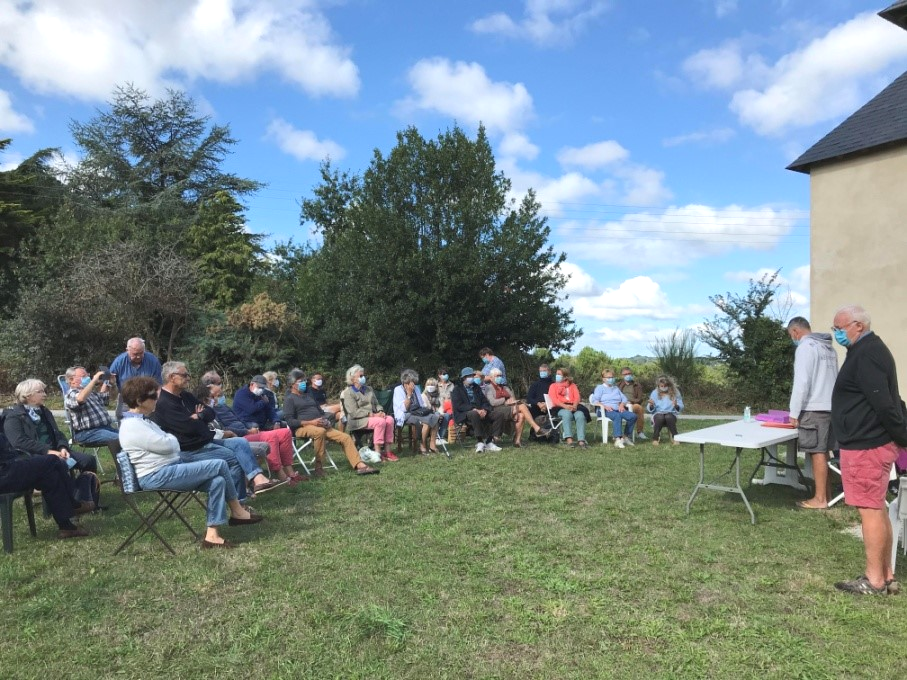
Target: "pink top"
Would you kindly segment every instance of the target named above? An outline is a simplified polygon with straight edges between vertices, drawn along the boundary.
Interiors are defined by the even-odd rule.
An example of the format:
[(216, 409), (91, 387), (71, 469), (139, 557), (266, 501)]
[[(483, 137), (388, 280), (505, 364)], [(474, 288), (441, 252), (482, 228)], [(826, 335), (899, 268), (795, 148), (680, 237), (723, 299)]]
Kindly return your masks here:
[(548, 394), (554, 406), (558, 408), (563, 408), (567, 402), (575, 406), (580, 402), (579, 390), (575, 384), (571, 382), (570, 383), (564, 382), (561, 383), (553, 382), (549, 388)]

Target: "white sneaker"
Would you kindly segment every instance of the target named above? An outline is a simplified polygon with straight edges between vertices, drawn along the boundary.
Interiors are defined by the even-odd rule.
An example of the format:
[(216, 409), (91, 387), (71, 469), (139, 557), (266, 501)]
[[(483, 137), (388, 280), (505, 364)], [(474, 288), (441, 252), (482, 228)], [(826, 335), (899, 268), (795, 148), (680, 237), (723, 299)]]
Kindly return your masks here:
[(640, 432), (636, 434), (637, 439), (644, 441), (648, 439), (644, 432)]
[(482, 442), (478, 442), (475, 448), (475, 452), (483, 452), (485, 449), (486, 445)]
[(437, 437), (435, 442), (436, 446), (438, 446), (443, 445), (447, 443), (447, 440), (443, 438), (439, 437)]
[(624, 437), (623, 441), (625, 445), (630, 446), (634, 446), (633, 440), (628, 437)]
[(615, 447), (621, 449), (625, 448), (624, 441), (620, 438), (616, 438), (614, 443)]
[(492, 442), (487, 442), (484, 447), (486, 451), (497, 452), (503, 450), (498, 446)]

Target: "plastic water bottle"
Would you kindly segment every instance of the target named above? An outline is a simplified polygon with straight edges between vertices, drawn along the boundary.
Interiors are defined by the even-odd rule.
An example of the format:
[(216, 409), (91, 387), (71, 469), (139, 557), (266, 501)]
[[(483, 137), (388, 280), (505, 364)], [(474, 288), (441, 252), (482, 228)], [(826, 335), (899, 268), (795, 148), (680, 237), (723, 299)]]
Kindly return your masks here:
[(751, 410), (750, 406), (746, 406), (743, 413), (743, 418), (744, 422), (751, 422), (752, 418), (751, 417)]

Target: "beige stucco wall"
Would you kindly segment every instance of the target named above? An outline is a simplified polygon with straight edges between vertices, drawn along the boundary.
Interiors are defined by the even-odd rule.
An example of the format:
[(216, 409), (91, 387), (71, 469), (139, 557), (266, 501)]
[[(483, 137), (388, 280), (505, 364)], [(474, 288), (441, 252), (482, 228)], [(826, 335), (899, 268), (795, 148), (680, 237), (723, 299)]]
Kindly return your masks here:
[[(828, 332), (836, 309), (848, 303), (861, 304), (872, 316), (872, 328), (885, 342), (896, 359), (901, 396), (907, 398), (907, 145), (852, 160), (831, 163), (811, 169), (811, 310), (810, 321), (814, 331)], [(838, 347), (841, 362), (844, 352)]]

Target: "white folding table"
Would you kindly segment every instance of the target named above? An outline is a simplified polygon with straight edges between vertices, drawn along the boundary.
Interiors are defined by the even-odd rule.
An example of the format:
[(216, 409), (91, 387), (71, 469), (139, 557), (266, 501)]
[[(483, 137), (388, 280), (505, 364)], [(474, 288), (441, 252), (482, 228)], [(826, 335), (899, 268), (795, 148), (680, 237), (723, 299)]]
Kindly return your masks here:
[[(797, 430), (762, 426), (759, 421), (747, 422), (740, 420), (677, 435), (675, 441), (698, 444), (700, 455), (699, 479), (686, 506), (687, 514), (695, 497), (701, 489), (735, 493), (741, 496), (754, 524), (755, 515), (740, 484), (740, 459), (743, 449), (756, 449), (761, 451), (761, 458), (750, 478), (751, 483), (759, 467), (765, 467), (764, 479), (755, 481), (762, 484), (782, 484), (805, 490), (805, 480), (797, 463)], [(705, 447), (708, 443), (735, 449), (734, 461), (726, 471), (712, 482), (705, 483)], [(729, 474), (735, 470), (735, 486), (728, 486), (716, 483)], [(777, 446), (783, 443), (787, 445), (786, 459), (782, 462), (777, 455)], [(784, 473), (789, 469), (797, 472), (796, 477)]]

